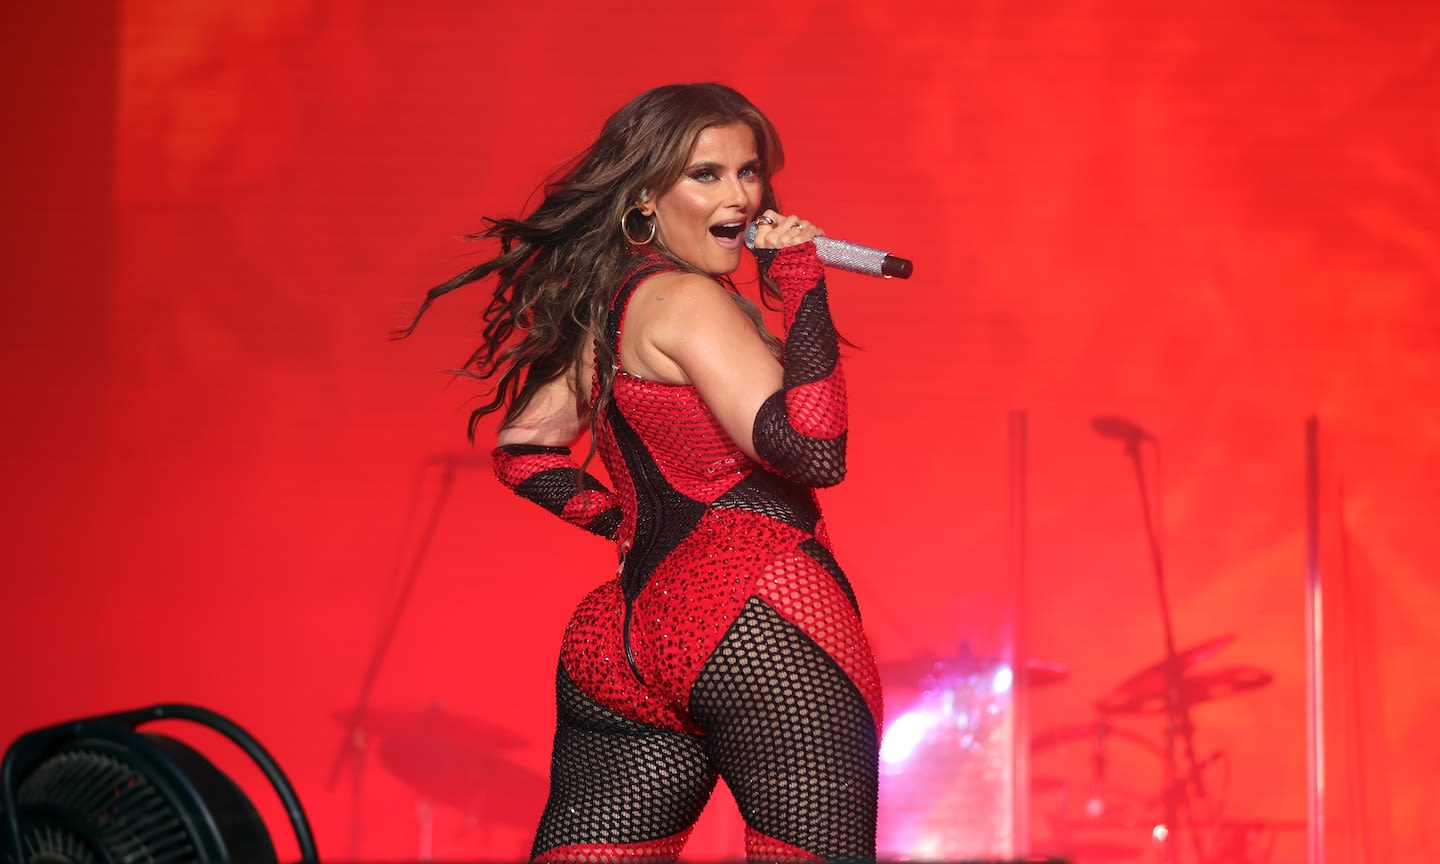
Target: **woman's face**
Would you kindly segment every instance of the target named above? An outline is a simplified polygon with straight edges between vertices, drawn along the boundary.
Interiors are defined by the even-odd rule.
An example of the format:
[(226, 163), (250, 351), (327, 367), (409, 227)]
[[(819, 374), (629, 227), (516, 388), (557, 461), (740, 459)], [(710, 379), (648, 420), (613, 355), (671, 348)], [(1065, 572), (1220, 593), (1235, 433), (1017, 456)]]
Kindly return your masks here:
[(654, 214), (657, 238), (677, 257), (705, 272), (715, 275), (730, 274), (739, 266), (747, 222), (758, 214), (763, 191), (762, 172), (753, 131), (742, 122), (730, 125), (706, 128), (698, 136), (681, 177), (667, 190), (641, 207), (646, 215)]

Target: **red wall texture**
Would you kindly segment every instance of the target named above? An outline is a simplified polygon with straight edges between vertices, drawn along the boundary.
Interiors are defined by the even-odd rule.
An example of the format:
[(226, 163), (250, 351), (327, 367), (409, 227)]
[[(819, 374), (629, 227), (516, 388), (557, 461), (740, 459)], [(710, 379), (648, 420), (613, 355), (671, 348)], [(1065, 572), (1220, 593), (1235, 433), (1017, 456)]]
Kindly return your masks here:
[[(1223, 840), (1250, 826), (1251, 860), (1304, 860), (1304, 421), (1318, 417), (1324, 466), (1331, 861), (1414, 861), (1438, 854), (1424, 768), (1440, 762), (1428, 725), (1435, 699), (1440, 429), (1440, 8), (1429, 2), (1083, 3), (794, 3), (764, 6), (476, 2), (179, 4), (134, 0), (117, 4), (26, 4), (3, 33), (9, 322), (4, 342), (5, 573), (0, 624), (13, 645), (0, 676), (0, 739), (74, 716), (168, 700), (207, 704), (255, 732), (292, 776), (330, 858), (523, 856), (544, 793), (555, 651), (572, 603), (613, 566), (608, 549), (504, 492), (462, 438), (473, 386), (442, 374), (467, 356), (479, 327), (480, 289), (446, 298), (409, 342), (386, 341), (425, 290), (481, 254), (455, 238), (526, 204), (541, 178), (588, 142), (608, 112), (645, 87), (678, 80), (722, 80), (748, 93), (780, 127), (790, 159), (779, 179), (782, 202), (839, 235), (887, 246), (917, 261), (908, 283), (831, 276), (853, 399), (851, 479), (822, 498), (882, 661), (1003, 649), (1017, 617), (1007, 556), (1007, 413), (1025, 410), (1030, 434), (1028, 572), (1018, 615), (1026, 655), (1067, 666), (1068, 678), (1033, 692), (1034, 835), (1043, 845), (1095, 791), (1144, 815), (1102, 841), (1142, 850), (1160, 784), (1159, 717), (1122, 716), (1103, 785), (1092, 782), (1092, 703), (1162, 654), (1161, 621), (1133, 474), (1121, 446), (1090, 429), (1094, 415), (1124, 414), (1156, 435), (1164, 463), (1149, 463), (1180, 647), (1234, 637), (1208, 664), (1258, 666), (1274, 676), (1267, 687), (1195, 706), (1196, 735)], [(376, 725), (359, 762), (332, 776), (350, 707), (391, 620), (394, 631), (372, 691)], [(704, 821), (688, 855), (711, 859), (739, 853), (738, 826), (725, 801)], [(917, 697), (900, 685), (887, 693), (892, 717)], [(412, 567), (432, 513), (434, 538)]]

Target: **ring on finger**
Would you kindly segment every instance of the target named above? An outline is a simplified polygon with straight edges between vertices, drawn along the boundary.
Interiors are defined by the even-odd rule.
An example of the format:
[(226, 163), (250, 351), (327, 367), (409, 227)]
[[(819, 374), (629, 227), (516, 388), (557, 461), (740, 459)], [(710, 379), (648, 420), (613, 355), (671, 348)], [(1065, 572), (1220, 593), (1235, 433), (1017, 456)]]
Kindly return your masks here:
[(771, 217), (767, 215), (762, 215), (755, 219), (755, 223), (758, 225), (763, 225), (772, 226), (776, 224), (775, 220)]

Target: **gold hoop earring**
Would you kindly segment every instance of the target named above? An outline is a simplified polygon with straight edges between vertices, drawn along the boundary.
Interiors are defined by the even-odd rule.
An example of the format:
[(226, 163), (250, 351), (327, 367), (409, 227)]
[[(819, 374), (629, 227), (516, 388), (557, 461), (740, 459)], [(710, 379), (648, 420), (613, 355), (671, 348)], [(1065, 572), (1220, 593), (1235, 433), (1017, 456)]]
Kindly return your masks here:
[(637, 211), (641, 209), (639, 205), (633, 205), (622, 214), (621, 223), (622, 234), (629, 243), (636, 246), (644, 246), (652, 242), (656, 234), (657, 227), (655, 219), (649, 220), (649, 234), (642, 240), (637, 241), (630, 234), (628, 228), (628, 218), (631, 212)]

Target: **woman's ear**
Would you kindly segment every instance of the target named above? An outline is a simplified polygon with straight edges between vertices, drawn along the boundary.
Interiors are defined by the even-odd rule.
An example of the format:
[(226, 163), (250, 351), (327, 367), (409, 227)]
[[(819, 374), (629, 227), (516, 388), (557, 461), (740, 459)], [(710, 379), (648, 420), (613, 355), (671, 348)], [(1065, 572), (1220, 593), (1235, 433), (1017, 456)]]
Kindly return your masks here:
[(654, 213), (654, 206), (650, 202), (650, 198), (648, 190), (642, 190), (639, 195), (637, 205), (640, 209), (642, 215), (648, 217)]

